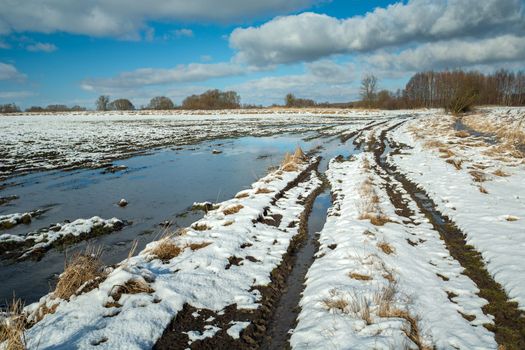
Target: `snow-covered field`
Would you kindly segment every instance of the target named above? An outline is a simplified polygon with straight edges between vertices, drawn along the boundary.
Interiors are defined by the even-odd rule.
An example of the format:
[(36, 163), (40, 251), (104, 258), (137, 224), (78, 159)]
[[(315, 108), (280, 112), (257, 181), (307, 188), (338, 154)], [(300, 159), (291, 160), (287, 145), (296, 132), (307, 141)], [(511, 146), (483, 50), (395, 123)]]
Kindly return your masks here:
[(349, 125), (373, 120), (377, 121), (389, 116), (386, 112), (363, 112), (351, 113), (339, 111), (331, 111), (325, 114), (313, 113), (292, 113), (288, 111), (260, 112), (225, 111), (221, 113), (207, 114), (198, 111), (192, 114), (181, 111), (168, 114), (159, 113), (125, 112), (96, 112), (67, 114), (21, 115), (12, 115), (0, 116), (0, 177), (4, 177), (36, 170), (63, 168), (94, 167), (102, 166), (116, 159), (129, 156), (152, 148), (164, 146), (175, 146), (198, 143), (204, 140), (244, 136), (265, 136), (280, 133), (313, 133), (325, 136), (340, 133)]
[[(525, 108), (484, 108), (458, 119), (437, 110), (409, 111), (302, 113), (277, 111), (270, 114), (244, 114), (148, 115), (132, 114), (11, 117), (0, 122), (20, 126), (6, 138), (4, 175), (43, 168), (89, 166), (153, 147), (191, 143), (206, 139), (294, 132), (309, 137), (345, 139), (346, 155), (332, 159), (325, 174), (334, 199), (318, 238), (319, 248), (306, 275), (299, 305), (289, 305), (297, 314), (297, 324), (290, 331), (290, 346), (294, 349), (515, 349), (525, 348), (525, 275), (522, 270), (525, 259)], [(30, 326), (24, 333), (29, 349), (101, 348), (106, 349), (148, 349), (156, 344), (176, 348), (256, 348), (271, 341), (264, 338), (275, 300), (286, 285), (286, 271), (293, 266), (293, 254), (300, 254), (299, 237), (304, 237), (309, 206), (322, 185), (322, 176), (312, 169), (317, 159), (302, 161), (296, 156), (231, 199), (212, 207), (200, 221), (149, 244), (145, 249), (118, 264), (106, 268), (95, 284), (87, 282), (69, 297), (60, 297), (56, 290), (24, 309)], [(40, 153), (51, 150), (61, 154), (58, 160)], [(24, 145), (32, 132), (35, 144)], [(27, 158), (20, 155), (26, 146), (29, 150)], [(502, 290), (490, 290), (499, 282)]]

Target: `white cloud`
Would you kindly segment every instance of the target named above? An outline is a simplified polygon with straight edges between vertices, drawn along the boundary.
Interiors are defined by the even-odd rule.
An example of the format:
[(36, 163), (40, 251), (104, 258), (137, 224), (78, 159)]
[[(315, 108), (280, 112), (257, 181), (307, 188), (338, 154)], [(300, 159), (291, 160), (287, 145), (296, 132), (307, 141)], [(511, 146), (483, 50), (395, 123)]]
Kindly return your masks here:
[(140, 31), (144, 29), (147, 21), (152, 20), (198, 22), (219, 22), (242, 21), (263, 16), (287, 13), (307, 7), (319, 0), (273, 0), (257, 1), (235, 0), (154, 0), (150, 1), (134, 0), (98, 0), (82, 1), (60, 0), (0, 0), (0, 34), (29, 31), (49, 33), (57, 31), (94, 36), (107, 36), (134, 39), (140, 38)]
[(31, 44), (27, 46), (26, 45), (26, 50), (33, 52), (45, 52), (49, 53), (57, 50), (57, 48), (54, 44), (37, 42), (38, 43)]
[(0, 49), (8, 49), (12, 47), (7, 43), (1, 39), (0, 40)]
[(417, 71), (430, 69), (457, 68), (463, 68), (476, 65), (510, 62), (521, 62), (525, 61), (525, 37), (519, 37), (511, 35), (498, 36), (498, 37), (473, 41), (463, 40), (452, 40), (426, 44), (410, 49), (405, 50), (395, 54), (391, 53), (378, 53), (366, 58), (367, 62), (376, 67), (387, 70), (410, 71)]
[(0, 62), (0, 81), (3, 80), (23, 80), (27, 77), (26, 76), (18, 71), (13, 65)]
[(304, 13), (297, 15), (278, 17), (258, 27), (238, 28), (233, 31), (230, 37), (230, 46), (238, 51), (236, 59), (250, 64), (261, 65), (309, 61), (336, 54), (373, 51), (377, 49), (395, 45), (402, 45), (413, 42), (427, 42), (464, 37), (472, 37), (483, 38), (487, 36), (514, 33), (525, 33), (525, 19), (523, 2), (519, 0), (411, 0), (405, 4), (401, 2), (382, 8), (378, 8), (363, 16), (357, 16), (341, 20), (330, 16), (312, 13)]
[(174, 31), (175, 36), (180, 37), (193, 37), (194, 35), (193, 31), (190, 29), (183, 28)]
[(173, 68), (169, 69), (141, 68), (130, 72), (124, 72), (112, 78), (92, 78), (86, 79), (81, 83), (81, 87), (85, 90), (90, 91), (100, 91), (104, 89), (127, 89), (151, 85), (205, 81), (210, 79), (236, 75), (243, 75), (247, 69), (240, 65), (228, 63), (215, 63), (211, 64), (197, 63), (192, 63), (187, 65), (179, 65)]
[(243, 101), (260, 104), (283, 103), (284, 96), (288, 93), (294, 93), (297, 97), (314, 99), (319, 102), (326, 101), (334, 102), (349, 101), (353, 99), (357, 92), (355, 67), (351, 64), (338, 64), (332, 61), (326, 60), (323, 60), (305, 64), (305, 73), (299, 74), (280, 76), (269, 76), (257, 79), (250, 80), (243, 83), (228, 87), (228, 89), (233, 89), (239, 93)]
[(3, 91), (1, 92), (0, 93), (0, 99), (8, 100), (17, 99), (23, 99), (35, 95), (35, 93), (30, 91)]

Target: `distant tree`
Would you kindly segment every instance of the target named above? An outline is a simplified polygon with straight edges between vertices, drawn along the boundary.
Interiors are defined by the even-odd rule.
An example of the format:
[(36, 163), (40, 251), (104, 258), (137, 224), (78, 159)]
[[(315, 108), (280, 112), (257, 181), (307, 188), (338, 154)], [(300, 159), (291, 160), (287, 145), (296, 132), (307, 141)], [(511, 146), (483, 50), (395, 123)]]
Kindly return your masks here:
[(361, 82), (360, 93), (361, 98), (367, 107), (371, 107), (374, 101), (376, 95), (377, 85), (377, 77), (372, 74), (368, 74), (363, 77)]
[(214, 90), (209, 90), (199, 95), (192, 95), (184, 99), (182, 103), (182, 108), (187, 109), (235, 109), (240, 108), (240, 96), (234, 91), (229, 91), (223, 92), (216, 89)]
[(108, 106), (110, 110), (134, 110), (135, 108), (133, 104), (127, 99), (117, 99), (113, 101), (112, 101)]
[(0, 113), (16, 113), (21, 111), (19, 107), (16, 104), (12, 103), (10, 104), (6, 104), (0, 105)]
[(32, 106), (28, 108), (24, 111), (29, 112), (42, 112), (46, 110), (43, 107), (39, 106)]
[(76, 105), (70, 108), (71, 111), (85, 111), (88, 110), (84, 107), (78, 106), (80, 105)]
[(99, 111), (107, 111), (109, 108), (110, 99), (109, 96), (105, 95), (100, 95), (102, 96), (99, 96), (96, 102), (96, 109)]
[(290, 93), (285, 96), (285, 106), (288, 107), (302, 108), (307, 107), (313, 107), (317, 105), (315, 101), (311, 99), (296, 98), (293, 94)]
[(167, 97), (163, 96), (158, 96), (151, 99), (149, 104), (146, 109), (161, 110), (170, 110), (175, 108), (175, 106), (171, 99)]
[(59, 104), (54, 104), (52, 105), (48, 105), (45, 109), (47, 110), (45, 111), (56, 112), (62, 112), (71, 110), (65, 105)]
[(288, 107), (294, 107), (295, 105), (296, 98), (292, 93), (288, 93), (285, 97), (285, 106)]

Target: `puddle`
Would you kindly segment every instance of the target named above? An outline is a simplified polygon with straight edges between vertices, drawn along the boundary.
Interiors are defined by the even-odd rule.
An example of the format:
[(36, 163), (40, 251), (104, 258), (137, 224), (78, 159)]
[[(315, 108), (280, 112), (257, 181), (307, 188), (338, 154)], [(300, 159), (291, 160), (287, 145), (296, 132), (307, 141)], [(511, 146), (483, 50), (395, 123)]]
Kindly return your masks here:
[[(17, 186), (10, 186), (0, 191), (0, 197), (15, 195), (19, 198), (0, 208), (0, 215), (17, 212), (25, 212), (40, 208), (50, 207), (46, 213), (28, 225), (19, 225), (15, 228), (0, 233), (24, 234), (55, 223), (82, 218), (89, 218), (96, 215), (105, 218), (115, 217), (134, 223), (119, 232), (92, 239), (89, 243), (106, 247), (102, 258), (107, 265), (126, 259), (133, 240), (139, 240), (139, 250), (166, 230), (158, 224), (167, 221), (172, 222), (172, 227), (187, 226), (202, 216), (203, 212), (187, 212), (194, 202), (216, 202), (228, 199), (267, 173), (268, 168), (279, 164), (286, 151), (292, 152), (298, 145), (307, 150), (321, 147), (323, 162), (320, 169), (325, 170), (329, 159), (342, 152), (344, 147), (337, 138), (304, 141), (305, 134), (265, 137), (248, 137), (212, 141), (176, 149), (153, 150), (148, 154), (113, 162), (113, 166), (126, 166), (126, 169), (113, 173), (102, 174), (104, 169), (92, 169), (69, 171), (48, 171), (12, 178)], [(15, 263), (0, 260), (0, 300), (9, 300), (14, 292), (28, 303), (35, 301), (48, 292), (64, 265), (64, 251), (50, 250), (40, 262), (30, 261)], [(85, 247), (86, 241), (68, 248), (68, 253)], [(130, 203), (123, 209), (116, 204), (122, 197)], [(212, 154), (213, 149), (221, 150), (222, 154)]]

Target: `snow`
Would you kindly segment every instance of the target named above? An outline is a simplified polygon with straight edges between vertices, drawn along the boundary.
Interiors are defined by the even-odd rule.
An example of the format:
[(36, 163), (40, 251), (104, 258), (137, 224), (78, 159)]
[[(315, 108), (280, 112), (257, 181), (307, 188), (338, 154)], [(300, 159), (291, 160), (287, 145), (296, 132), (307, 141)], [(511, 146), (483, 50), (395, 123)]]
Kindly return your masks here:
[(240, 338), (240, 334), (244, 329), (250, 325), (250, 322), (234, 321), (233, 321), (229, 323), (233, 325), (232, 326), (228, 328), (226, 332), (230, 336), (235, 339), (239, 339)]
[[(292, 349), (368, 349), (417, 348), (415, 344), (406, 336), (405, 331), (411, 327), (403, 317), (396, 317), (406, 312), (417, 322), (422, 345), (434, 346), (438, 349), (460, 348), (465, 349), (497, 349), (493, 334), (484, 328), (481, 324), (493, 322), (480, 309), (487, 302), (477, 296), (478, 289), (472, 281), (462, 274), (463, 269), (450, 255), (439, 235), (405, 192), (397, 185), (414, 214), (412, 221), (397, 215), (384, 189), (384, 180), (375, 173), (368, 174), (363, 169), (363, 160), (370, 156), (368, 152), (356, 156), (354, 161), (338, 162), (332, 160), (327, 175), (336, 198), (320, 236), (320, 247), (315, 260), (307, 274), (306, 287), (300, 302), (301, 309), (297, 326), (291, 336)], [(367, 177), (371, 180), (382, 211), (391, 221), (382, 226), (374, 226), (367, 220), (359, 220), (365, 196), (359, 190)], [(394, 251), (388, 254), (380, 248), (379, 244), (386, 244)], [(394, 292), (390, 302), (381, 304), (381, 300), (388, 300), (388, 291)], [(470, 323), (459, 312), (476, 317)], [(389, 310), (398, 312), (381, 311), (380, 307), (389, 304)], [(343, 301), (339, 306), (329, 306), (334, 301)], [(368, 308), (370, 316), (365, 315)], [(437, 274), (446, 277), (446, 281)]]
[[(235, 303), (239, 309), (257, 309), (262, 296), (254, 287), (267, 285), (270, 281), (270, 273), (280, 262), (298, 228), (288, 226), (293, 221), (297, 222), (304, 209), (299, 203), (299, 198), (313, 192), (322, 183), (314, 173), (305, 181), (289, 190), (272, 205), (276, 193), (282, 190), (299, 175), (298, 171), (287, 172), (276, 171), (254, 183), (251, 190), (243, 191), (249, 196), (229, 200), (220, 204), (218, 209), (210, 211), (198, 222), (185, 230), (184, 234), (170, 238), (183, 249), (179, 255), (166, 262), (157, 259), (150, 251), (160, 242), (153, 241), (139, 254), (117, 265), (104, 281), (96, 289), (81, 295), (72, 297), (69, 302), (55, 299), (51, 293), (25, 309), (33, 316), (41, 306), (59, 304), (54, 314), (49, 314), (27, 331), (28, 349), (50, 349), (91, 348), (94, 343), (101, 349), (140, 349), (151, 348), (170, 322), (186, 303), (198, 309), (206, 308), (220, 313), (226, 307)], [(120, 307), (104, 307), (113, 300), (114, 287), (123, 285), (131, 279), (148, 283), (154, 293), (123, 294), (118, 301)], [(276, 227), (256, 222), (266, 208), (270, 208), (270, 214), (279, 214), (283, 216), (281, 223)], [(210, 328), (202, 334), (193, 333), (189, 335), (193, 340), (205, 336), (213, 336), (218, 329)], [(229, 334), (234, 338), (245, 324), (238, 323), (229, 328)], [(244, 259), (237, 265), (232, 265), (227, 270), (228, 258), (234, 256)], [(243, 205), (239, 211), (228, 215), (223, 211), (235, 205)], [(190, 249), (189, 244), (210, 243), (197, 251)], [(256, 193), (256, 189), (263, 186), (272, 190), (272, 193)], [(210, 229), (202, 231), (195, 230), (196, 224), (204, 224)], [(243, 243), (251, 243), (250, 247), (240, 248)], [(300, 166), (301, 170), (307, 168), (305, 164)], [(257, 260), (246, 259), (249, 255)]]
[[(34, 211), (22, 213), (17, 213), (2, 215), (0, 215), (0, 229), (6, 229), (11, 228), (16, 225), (23, 223), (26, 221), (29, 223), (34, 218), (40, 215), (45, 211), (42, 210), (34, 210)], [(1, 242), (1, 235), (0, 240)]]
[(88, 236), (95, 228), (114, 229), (119, 228), (125, 223), (121, 220), (116, 218), (107, 219), (103, 219), (97, 216), (87, 219), (78, 219), (70, 223), (58, 223), (48, 228), (28, 233), (22, 236), (19, 235), (5, 234), (0, 235), (0, 243), (6, 243), (15, 242), (30, 246), (24, 249), (20, 259), (23, 259), (30, 256), (35, 252), (49, 249), (54, 244), (60, 241), (73, 237), (79, 237)]
[[(397, 155), (391, 159), (409, 178), (423, 188), (434, 201), (441, 212), (453, 220), (466, 235), (467, 244), (474, 246), (481, 254), (489, 272), (497, 282), (501, 284), (511, 299), (518, 301), (520, 309), (525, 310), (525, 276), (522, 263), (525, 259), (525, 229), (522, 221), (525, 216), (525, 163), (520, 159), (487, 155), (487, 151), (498, 146), (484, 143), (471, 137), (461, 140), (450, 131), (451, 118), (443, 115), (436, 115), (423, 124), (420, 120), (411, 122), (395, 131), (393, 135), (395, 139), (411, 146), (412, 150), (405, 150), (403, 155)], [(463, 162), (462, 169), (457, 169), (445, 162), (438, 150), (423, 146), (425, 141), (441, 140), (455, 153), (455, 157)], [(523, 118), (525, 108), (492, 108), (484, 110), (490, 120), (499, 120), (503, 115), (507, 118)], [(482, 172), (487, 180), (481, 183), (475, 182), (469, 172), (474, 170)], [(427, 129), (430, 123), (442, 126), (441, 132)], [(419, 128), (416, 137), (408, 130), (417, 123)], [(493, 174), (498, 170), (502, 170), (510, 176), (503, 177)], [(465, 147), (461, 142), (476, 142), (476, 146)], [(479, 192), (481, 185), (488, 193)], [(511, 121), (505, 119), (505, 123), (512, 125)]]
[(172, 111), (167, 113), (146, 111), (128, 112), (94, 112), (51, 114), (5, 115), (0, 118), (0, 143), (3, 154), (0, 164), (0, 176), (9, 176), (26, 173), (31, 171), (63, 168), (94, 167), (108, 165), (110, 161), (140, 153), (152, 148), (193, 144), (210, 139), (222, 139), (244, 135), (261, 136), (290, 133), (305, 133), (318, 131), (324, 135), (334, 135), (343, 130), (340, 127), (363, 123), (373, 119), (389, 118), (390, 113), (376, 112), (372, 113), (366, 112), (328, 110), (311, 112), (304, 110), (296, 112), (272, 110), (255, 110), (251, 111)]

